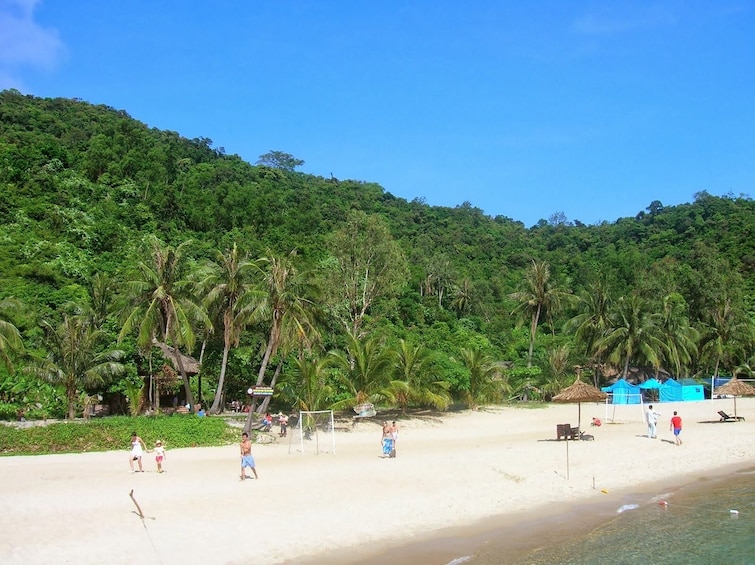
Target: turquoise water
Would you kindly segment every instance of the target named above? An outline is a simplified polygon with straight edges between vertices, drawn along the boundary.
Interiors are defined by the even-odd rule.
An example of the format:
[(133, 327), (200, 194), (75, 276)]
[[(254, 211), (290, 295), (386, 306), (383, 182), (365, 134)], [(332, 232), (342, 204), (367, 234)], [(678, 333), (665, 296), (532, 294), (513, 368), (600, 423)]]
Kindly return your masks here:
[(737, 565), (755, 564), (755, 471), (747, 471), (720, 478), (699, 481), (670, 491), (628, 497), (600, 523), (589, 532), (578, 532), (564, 539), (546, 541), (545, 546), (534, 550), (517, 551), (515, 556), (508, 546), (505, 531), (492, 543), (471, 555), (461, 556), (450, 563), (470, 565), (491, 565), (506, 564), (517, 565), (572, 564), (679, 564), (683, 563)]

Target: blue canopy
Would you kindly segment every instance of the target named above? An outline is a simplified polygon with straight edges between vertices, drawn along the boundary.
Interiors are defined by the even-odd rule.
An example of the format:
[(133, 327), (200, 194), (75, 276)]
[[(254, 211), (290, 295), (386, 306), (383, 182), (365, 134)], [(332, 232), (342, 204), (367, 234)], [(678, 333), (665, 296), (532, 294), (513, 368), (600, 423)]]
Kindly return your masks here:
[(644, 389), (660, 389), (662, 385), (661, 384), (658, 380), (654, 378), (650, 378), (644, 382), (639, 385), (639, 388)]
[(630, 383), (624, 379), (620, 379), (610, 386), (606, 387), (602, 387), (601, 391), (611, 393), (611, 400), (612, 404), (641, 404), (641, 389), (637, 386)]

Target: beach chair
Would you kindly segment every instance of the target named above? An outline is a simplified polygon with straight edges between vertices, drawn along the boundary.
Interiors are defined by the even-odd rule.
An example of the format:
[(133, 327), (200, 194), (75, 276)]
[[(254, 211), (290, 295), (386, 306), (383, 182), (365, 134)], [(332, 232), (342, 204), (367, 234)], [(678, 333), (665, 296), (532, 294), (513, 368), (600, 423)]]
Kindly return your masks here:
[(565, 439), (567, 440), (571, 439), (575, 439), (579, 434), (579, 428), (574, 428), (569, 424), (557, 424), (557, 440)]
[(720, 421), (722, 422), (735, 421), (743, 421), (746, 419), (742, 416), (731, 416), (722, 410), (719, 410), (718, 413), (720, 417)]

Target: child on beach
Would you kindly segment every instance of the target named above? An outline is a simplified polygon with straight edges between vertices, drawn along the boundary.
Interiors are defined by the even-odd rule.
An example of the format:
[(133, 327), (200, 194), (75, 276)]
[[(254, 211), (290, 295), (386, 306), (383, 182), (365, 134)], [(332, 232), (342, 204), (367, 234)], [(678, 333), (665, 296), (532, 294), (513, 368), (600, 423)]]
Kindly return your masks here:
[(162, 464), (165, 458), (166, 458), (165, 449), (161, 441), (162, 440), (157, 440), (154, 448), (156, 464), (157, 464), (157, 473), (163, 473), (164, 471), (162, 467)]
[(147, 451), (144, 441), (133, 431), (131, 438), (131, 449), (129, 459), (130, 469), (133, 474), (134, 470), (134, 461), (138, 461), (138, 472), (144, 472), (142, 464), (142, 459), (143, 453)]

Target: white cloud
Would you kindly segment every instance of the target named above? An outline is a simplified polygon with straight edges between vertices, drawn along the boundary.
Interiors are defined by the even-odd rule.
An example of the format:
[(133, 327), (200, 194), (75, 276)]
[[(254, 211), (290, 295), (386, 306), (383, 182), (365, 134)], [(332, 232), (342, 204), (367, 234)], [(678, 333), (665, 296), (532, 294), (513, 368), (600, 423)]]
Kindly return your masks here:
[(47, 70), (54, 68), (64, 53), (65, 48), (54, 29), (44, 28), (34, 21), (34, 12), (40, 0), (0, 0), (0, 87), (11, 88), (21, 83), (20, 79), (14, 78), (22, 68), (31, 68)]

